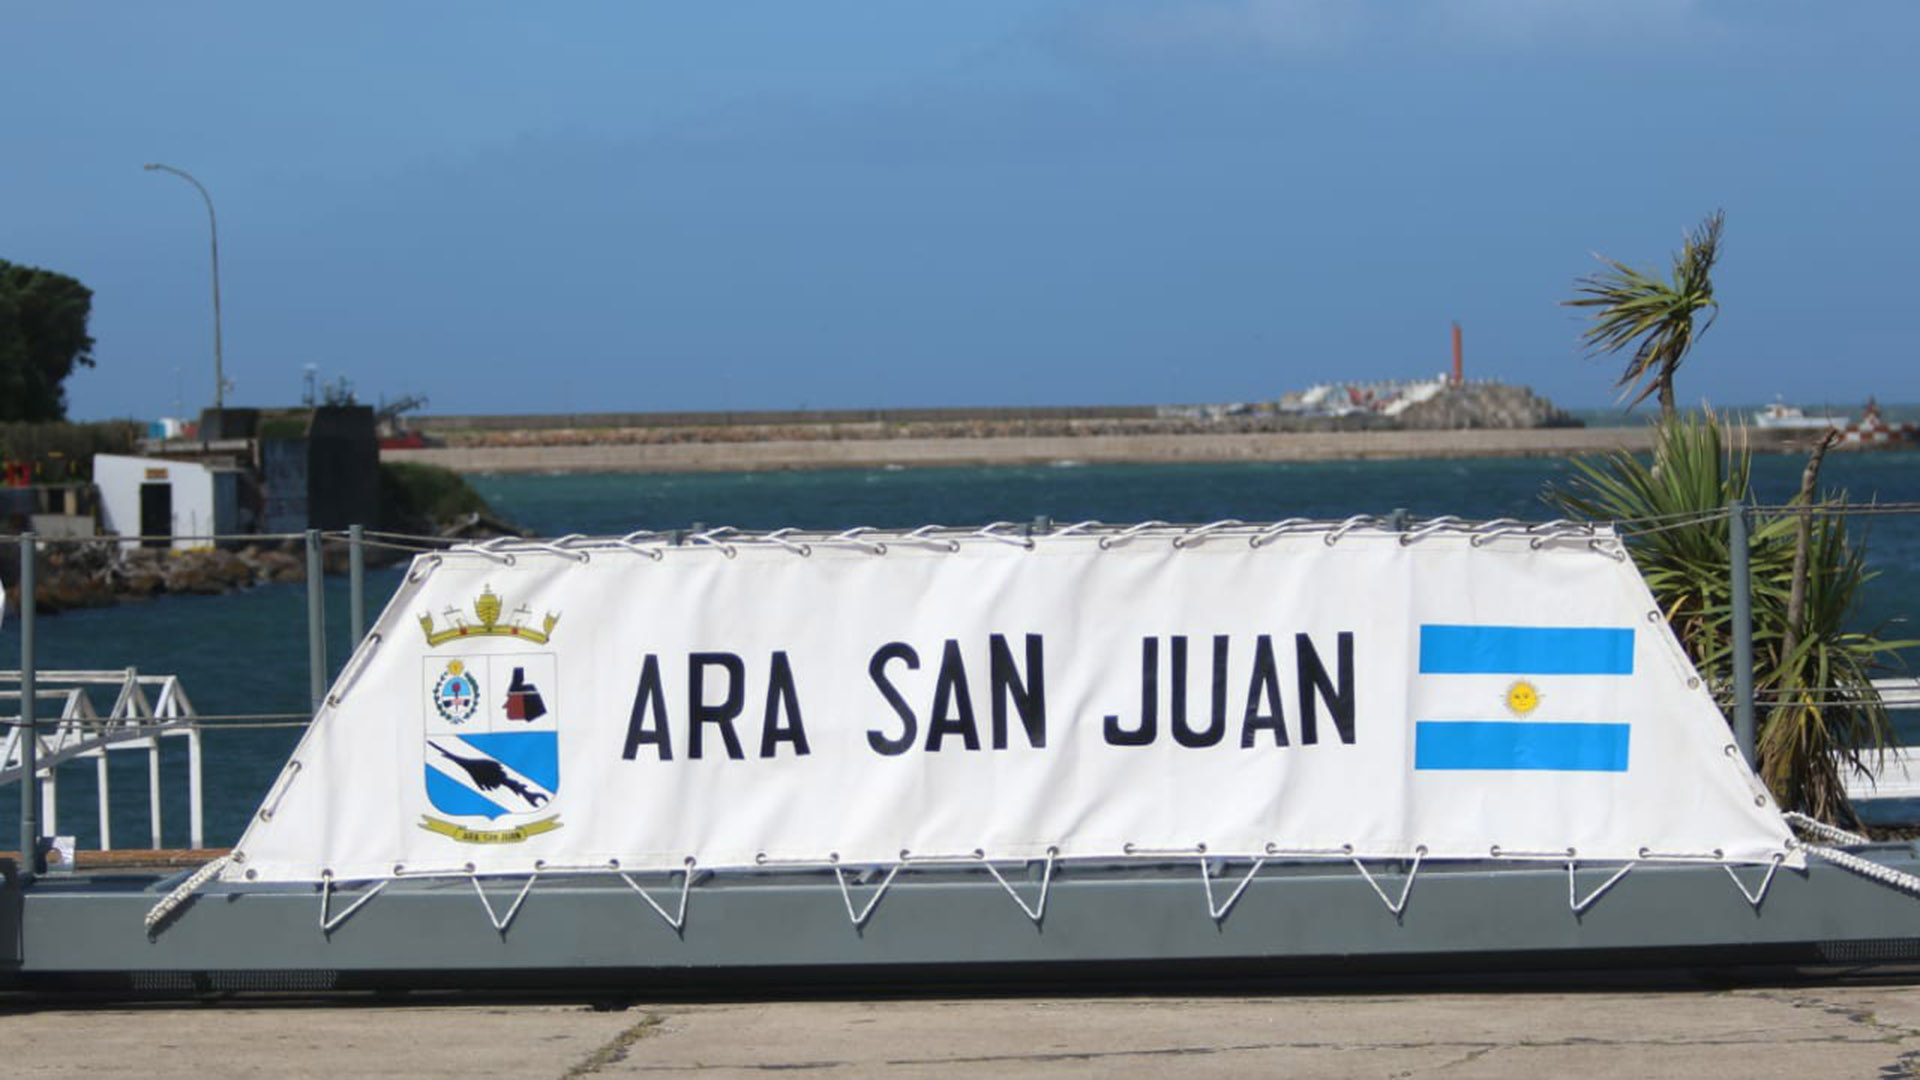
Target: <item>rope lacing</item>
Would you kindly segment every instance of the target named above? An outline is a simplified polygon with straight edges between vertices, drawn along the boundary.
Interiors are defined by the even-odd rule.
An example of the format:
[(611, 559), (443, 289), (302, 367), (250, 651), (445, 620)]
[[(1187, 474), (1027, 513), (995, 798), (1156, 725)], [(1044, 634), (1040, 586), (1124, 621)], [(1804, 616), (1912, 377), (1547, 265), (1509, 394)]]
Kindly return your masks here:
[(626, 872), (620, 872), (617, 876), (675, 931), (680, 932), (684, 928), (690, 890), (695, 875), (696, 861), (691, 856), (684, 860), (683, 870), (677, 871), (683, 875), (676, 912), (671, 917), (662, 906)]
[(1185, 526), (1155, 519), (1121, 527), (1086, 519), (1057, 529), (998, 520), (976, 528), (953, 528), (931, 524), (903, 530), (884, 530), (863, 526), (830, 532), (787, 527), (759, 533), (726, 526), (672, 534), (642, 530), (618, 536), (598, 537), (571, 534), (544, 541), (504, 537), (473, 543), (463, 543), (419, 557), (431, 566), (444, 555), (475, 555), (499, 564), (512, 565), (517, 555), (551, 555), (584, 562), (596, 551), (626, 551), (660, 561), (670, 551), (717, 550), (730, 557), (743, 548), (774, 549), (805, 557), (820, 547), (841, 547), (877, 555), (886, 555), (889, 543), (915, 545), (958, 554), (968, 541), (1002, 544), (1032, 550), (1042, 543), (1081, 541), (1092, 536), (1103, 550), (1147, 538), (1165, 538), (1177, 549), (1194, 549), (1218, 537), (1240, 537), (1257, 550), (1289, 535), (1315, 535), (1331, 546), (1356, 535), (1393, 536), (1405, 547), (1440, 537), (1465, 537), (1476, 548), (1509, 536), (1525, 536), (1534, 549), (1574, 540), (1613, 559), (1625, 558), (1613, 526), (1564, 519), (1530, 524), (1506, 517), (1477, 523), (1449, 515), (1425, 519), (1402, 520), (1362, 514), (1340, 519), (1289, 518), (1268, 524), (1226, 519)]
[(337, 915), (330, 915), (330, 898), (335, 888), (332, 871), (322, 871), (321, 902), (319, 920), (319, 926), (323, 934), (328, 934), (382, 891), (390, 881), (386, 880), (377, 881), (373, 887), (359, 897)]
[(1374, 876), (1365, 866), (1357, 856), (1350, 856), (1352, 863), (1373, 890), (1396, 918), (1403, 914), (1419, 871), (1422, 861), (1428, 850), (1425, 845), (1420, 845), (1415, 848), (1413, 858), (1397, 901), (1390, 898)]

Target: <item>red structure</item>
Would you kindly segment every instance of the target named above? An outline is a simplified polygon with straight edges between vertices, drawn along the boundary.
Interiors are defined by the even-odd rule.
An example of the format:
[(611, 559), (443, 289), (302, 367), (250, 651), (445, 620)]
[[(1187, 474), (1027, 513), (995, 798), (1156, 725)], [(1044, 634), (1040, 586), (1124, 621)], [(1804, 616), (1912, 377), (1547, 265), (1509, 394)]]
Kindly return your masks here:
[(1461, 325), (1457, 321), (1452, 324), (1452, 352), (1453, 356), (1452, 383), (1457, 386), (1464, 382), (1463, 367), (1463, 339)]

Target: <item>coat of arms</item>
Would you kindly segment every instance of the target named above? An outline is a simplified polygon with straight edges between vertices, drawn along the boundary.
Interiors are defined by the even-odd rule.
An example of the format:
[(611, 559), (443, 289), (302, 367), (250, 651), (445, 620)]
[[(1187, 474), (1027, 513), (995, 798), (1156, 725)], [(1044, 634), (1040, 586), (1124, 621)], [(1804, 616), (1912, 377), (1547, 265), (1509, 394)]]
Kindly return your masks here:
[(423, 779), (428, 803), (447, 819), (425, 815), (422, 827), (464, 843), (516, 842), (560, 826), (550, 806), (560, 791), (558, 666), (553, 652), (480, 652), (485, 639), (507, 639), (508, 643), (548, 644), (558, 616), (547, 614), (543, 629), (534, 629), (518, 619), (502, 623), (500, 599), (487, 589), (474, 604), (477, 625), (454, 615), (448, 628), (435, 632), (430, 615), (420, 620), (430, 648), (457, 642), (467, 647), (458, 654), (430, 653), (423, 662)]

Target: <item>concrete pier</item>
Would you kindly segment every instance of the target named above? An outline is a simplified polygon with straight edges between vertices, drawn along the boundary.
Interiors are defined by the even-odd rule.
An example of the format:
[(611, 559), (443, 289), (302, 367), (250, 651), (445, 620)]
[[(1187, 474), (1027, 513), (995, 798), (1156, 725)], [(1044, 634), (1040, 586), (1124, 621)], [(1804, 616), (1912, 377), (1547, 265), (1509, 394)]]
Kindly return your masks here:
[(1219, 996), (1155, 996), (640, 1005), (616, 1012), (562, 1004), (374, 1005), (242, 1005), (41, 1011), (19, 1004), (0, 1019), (10, 1078), (201, 1080), (245, 1077), (572, 1080), (587, 1077), (683, 1076), (719, 1080), (797, 1072), (810, 1077), (1128, 1077), (1509, 1078), (1616, 1076), (1646, 1079), (1920, 1077), (1920, 988), (1897, 986), (1810, 986), (1730, 990)]

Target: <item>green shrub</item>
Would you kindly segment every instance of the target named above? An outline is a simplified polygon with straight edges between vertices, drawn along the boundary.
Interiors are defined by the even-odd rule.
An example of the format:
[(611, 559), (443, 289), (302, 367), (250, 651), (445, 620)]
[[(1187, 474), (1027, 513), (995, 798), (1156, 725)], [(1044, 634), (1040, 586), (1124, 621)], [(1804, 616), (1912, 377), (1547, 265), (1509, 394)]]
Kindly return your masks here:
[[(1749, 534), (1759, 772), (1781, 804), (1825, 820), (1858, 824), (1843, 787), (1843, 769), (1862, 770), (1892, 741), (1891, 724), (1870, 682), (1908, 642), (1883, 640), (1876, 631), (1851, 630), (1861, 592), (1875, 575), (1865, 567), (1864, 549), (1847, 538), (1845, 493), (1824, 493), (1783, 513), (1756, 514)], [(1671, 626), (1719, 701), (1733, 701), (1729, 520), (1721, 511), (1735, 498), (1751, 504), (1751, 457), (1742, 432), (1729, 446), (1716, 417), (1677, 417), (1657, 424), (1651, 461), (1624, 452), (1576, 460), (1571, 480), (1547, 491), (1546, 499), (1566, 513), (1593, 519), (1643, 522), (1625, 535), (1626, 545)], [(1784, 654), (1798, 512), (1811, 515), (1806, 604), (1799, 641), (1790, 654)]]
[(488, 504), (459, 474), (443, 467), (427, 464), (382, 462), (379, 467), (379, 495), (381, 528), (393, 531), (422, 533), (438, 531), (441, 526), (472, 513), (494, 516)]

